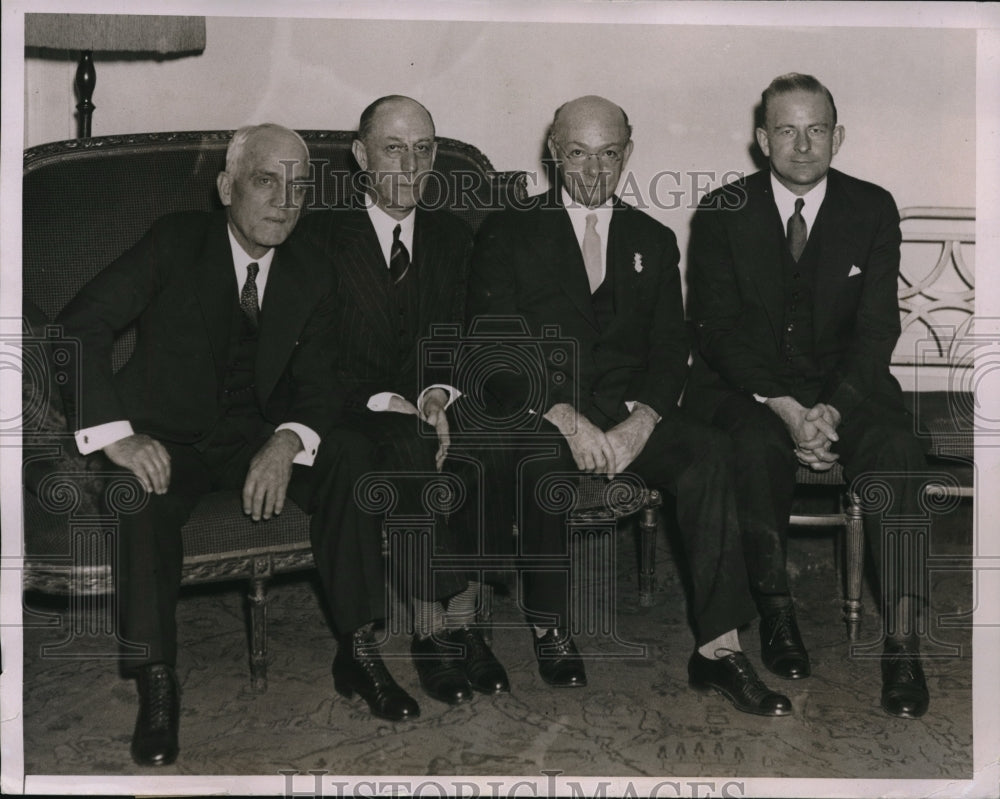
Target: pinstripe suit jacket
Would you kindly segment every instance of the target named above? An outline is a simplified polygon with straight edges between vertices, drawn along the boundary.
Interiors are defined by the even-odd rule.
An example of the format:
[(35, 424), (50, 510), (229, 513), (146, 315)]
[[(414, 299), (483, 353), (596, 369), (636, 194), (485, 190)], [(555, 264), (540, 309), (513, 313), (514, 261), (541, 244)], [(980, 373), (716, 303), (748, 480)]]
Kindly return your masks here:
[(473, 239), (467, 225), (447, 211), (416, 209), (411, 269), (416, 269), (420, 298), (417, 335), (404, 350), (400, 350), (387, 264), (366, 210), (357, 208), (336, 209), (309, 214), (300, 221), (298, 231), (324, 252), (337, 281), (336, 376), (346, 390), (345, 411), (363, 411), (370, 395), (390, 390), (413, 402), (422, 389), (435, 382), (453, 383), (453, 375), (419, 363), (419, 339), (430, 335), (432, 324), (463, 322), (468, 267)]

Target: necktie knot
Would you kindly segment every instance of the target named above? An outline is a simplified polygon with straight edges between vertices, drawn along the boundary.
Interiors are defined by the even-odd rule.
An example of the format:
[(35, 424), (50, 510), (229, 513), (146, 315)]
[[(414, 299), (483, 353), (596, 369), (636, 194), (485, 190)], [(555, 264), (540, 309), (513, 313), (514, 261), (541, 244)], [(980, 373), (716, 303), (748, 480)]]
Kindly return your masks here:
[(256, 282), (256, 278), (259, 272), (259, 263), (250, 263), (247, 268), (247, 277), (240, 294), (240, 305), (244, 313), (253, 325), (256, 326), (258, 322), (259, 312), (259, 297)]
[(786, 233), (788, 246), (793, 258), (797, 263), (806, 246), (808, 235), (806, 223), (801, 213), (804, 206), (804, 199), (800, 197), (795, 199), (794, 212), (788, 220)]
[(410, 257), (405, 245), (401, 240), (400, 236), (401, 232), (401, 225), (397, 224), (393, 230), (393, 239), (390, 254), (389, 271), (390, 269), (390, 277), (394, 284), (398, 284), (406, 275), (410, 265)]

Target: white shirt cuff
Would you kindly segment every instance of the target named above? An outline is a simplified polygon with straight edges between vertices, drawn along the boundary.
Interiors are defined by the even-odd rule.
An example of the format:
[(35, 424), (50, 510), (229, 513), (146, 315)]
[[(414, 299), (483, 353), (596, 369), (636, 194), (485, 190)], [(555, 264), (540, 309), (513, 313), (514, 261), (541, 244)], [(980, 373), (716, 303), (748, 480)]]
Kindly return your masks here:
[(79, 452), (84, 455), (100, 450), (109, 445), (134, 434), (134, 430), (128, 420), (120, 420), (78, 430), (74, 435)]
[(456, 400), (463, 395), (456, 387), (445, 384), (434, 384), (425, 388), (418, 396), (416, 406), (418, 410), (422, 410), (422, 403), (426, 394), (433, 389), (438, 388), (442, 389), (449, 395), (445, 407), (446, 410)]
[(298, 435), (304, 448), (298, 452), (293, 459), (293, 464), (308, 466), (313, 465), (321, 439), (319, 435), (309, 427), (298, 423), (290, 422), (277, 426), (275, 432), (285, 429), (290, 430)]
[(393, 397), (397, 397), (402, 400), (405, 399), (401, 395), (391, 392), (382, 392), (371, 396), (367, 402), (366, 408), (374, 412), (384, 412), (389, 410), (389, 405), (390, 401)]
[(765, 397), (758, 394), (753, 394), (755, 400), (760, 403), (765, 403), (769, 398), (770, 397)]
[[(625, 402), (628, 412), (632, 413), (638, 401), (627, 401)], [(656, 413), (656, 421), (657, 425), (662, 419), (662, 416)], [(650, 410), (654, 410), (651, 407)]]

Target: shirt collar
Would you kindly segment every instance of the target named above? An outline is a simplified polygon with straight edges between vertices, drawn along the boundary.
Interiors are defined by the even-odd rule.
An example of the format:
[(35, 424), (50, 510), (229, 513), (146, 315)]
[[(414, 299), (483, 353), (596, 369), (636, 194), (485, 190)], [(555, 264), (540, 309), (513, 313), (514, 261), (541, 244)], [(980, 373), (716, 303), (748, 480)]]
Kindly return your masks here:
[(783, 225), (787, 226), (787, 221), (794, 214), (795, 202), (800, 196), (804, 201), (802, 214), (807, 226), (807, 231), (811, 230), (819, 210), (825, 197), (827, 186), (827, 176), (823, 177), (820, 182), (804, 195), (796, 195), (779, 181), (772, 171), (770, 178), (772, 191)]
[(396, 225), (400, 225), (400, 239), (409, 253), (412, 259), (413, 255), (413, 240), (416, 214), (413, 210), (401, 220), (393, 218), (373, 202), (370, 202), (366, 209), (375, 231), (388, 268), (393, 238), (393, 232)]

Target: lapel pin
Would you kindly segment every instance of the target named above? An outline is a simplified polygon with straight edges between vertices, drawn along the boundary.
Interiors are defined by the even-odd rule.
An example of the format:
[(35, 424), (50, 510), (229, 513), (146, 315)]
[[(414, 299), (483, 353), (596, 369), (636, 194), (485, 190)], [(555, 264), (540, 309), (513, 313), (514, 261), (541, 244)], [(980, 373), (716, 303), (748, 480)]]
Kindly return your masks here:
[(642, 255), (637, 251), (634, 255), (633, 266), (636, 273), (641, 273), (643, 270)]

